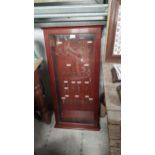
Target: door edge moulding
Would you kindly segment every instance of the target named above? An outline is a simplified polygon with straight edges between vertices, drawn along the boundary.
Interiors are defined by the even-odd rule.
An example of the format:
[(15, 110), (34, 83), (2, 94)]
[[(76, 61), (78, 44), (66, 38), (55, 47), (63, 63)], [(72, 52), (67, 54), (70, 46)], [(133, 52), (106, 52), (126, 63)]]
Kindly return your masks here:
[(121, 61), (121, 55), (114, 55), (113, 53), (115, 41), (117, 22), (119, 10), (119, 8), (121, 5), (121, 0), (111, 0), (110, 4), (109, 5), (108, 21), (107, 22), (107, 35), (106, 39), (105, 54), (105, 62), (113, 62), (120, 63)]

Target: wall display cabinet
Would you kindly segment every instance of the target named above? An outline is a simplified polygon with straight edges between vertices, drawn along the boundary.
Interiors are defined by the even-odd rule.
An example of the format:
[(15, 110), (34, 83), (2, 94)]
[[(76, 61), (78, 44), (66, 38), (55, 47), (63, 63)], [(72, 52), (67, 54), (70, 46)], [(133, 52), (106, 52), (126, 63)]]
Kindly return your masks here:
[(55, 28), (45, 28), (44, 31), (45, 40), (48, 63), (51, 85), (51, 90), (53, 101), (53, 107), (55, 115), (56, 121), (55, 127), (62, 128), (73, 128), (82, 129), (99, 130), (99, 88), (100, 54), (101, 26), (91, 26), (89, 27), (77, 27)]

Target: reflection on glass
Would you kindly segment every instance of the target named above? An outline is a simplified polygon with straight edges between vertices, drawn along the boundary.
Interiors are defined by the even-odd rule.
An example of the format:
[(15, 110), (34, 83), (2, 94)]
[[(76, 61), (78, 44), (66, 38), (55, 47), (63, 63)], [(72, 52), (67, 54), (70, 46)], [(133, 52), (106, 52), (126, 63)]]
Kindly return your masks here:
[[(85, 104), (90, 105), (94, 104), (94, 99), (95, 93), (93, 88), (95, 87), (94, 80), (93, 78), (95, 73), (94, 71), (95, 69), (95, 52), (94, 46), (95, 48), (95, 34), (67, 34), (65, 35), (49, 35), (49, 39), (52, 57), (54, 65), (55, 79), (57, 89), (57, 93), (59, 101), (58, 101), (61, 108), (62, 108), (68, 105), (75, 105), (79, 106)], [(68, 120), (72, 121), (68, 118), (62, 112), (61, 116), (63, 120), (64, 121)], [(85, 121), (81, 116), (80, 121)], [(86, 121), (89, 122), (89, 120)], [(93, 117), (93, 112), (92, 115)], [(78, 121), (80, 120), (75, 120)]]
[(121, 55), (121, 6), (120, 4), (119, 9), (117, 21), (116, 31), (115, 36), (115, 40), (114, 44), (113, 55)]

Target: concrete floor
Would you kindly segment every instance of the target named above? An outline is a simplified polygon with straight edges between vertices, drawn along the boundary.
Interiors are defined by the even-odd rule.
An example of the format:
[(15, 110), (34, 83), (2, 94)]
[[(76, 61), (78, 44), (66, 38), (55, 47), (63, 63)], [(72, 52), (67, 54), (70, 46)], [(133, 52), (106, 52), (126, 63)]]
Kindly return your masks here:
[(88, 131), (84, 130), (64, 129), (60, 129), (54, 128), (55, 121), (53, 116), (52, 122), (49, 126), (35, 119), (34, 124), (34, 147), (35, 155), (109, 155), (108, 135), (107, 124), (107, 120), (106, 116), (100, 118), (100, 123), (101, 127), (100, 131)]

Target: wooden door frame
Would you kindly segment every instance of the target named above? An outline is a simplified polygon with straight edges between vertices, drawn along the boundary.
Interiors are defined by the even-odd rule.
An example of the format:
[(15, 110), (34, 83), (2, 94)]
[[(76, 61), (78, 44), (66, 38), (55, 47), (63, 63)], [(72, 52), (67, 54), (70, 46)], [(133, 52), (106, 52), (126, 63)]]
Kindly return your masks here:
[(120, 63), (121, 61), (121, 56), (119, 55), (120, 56), (116, 55), (113, 55), (113, 51), (115, 39), (116, 28), (117, 24), (117, 20), (119, 8), (119, 5), (121, 5), (121, 0), (111, 0), (110, 4), (109, 5), (109, 11), (108, 20), (107, 29), (108, 27), (107, 34), (106, 48), (105, 53), (105, 62), (115, 62)]

